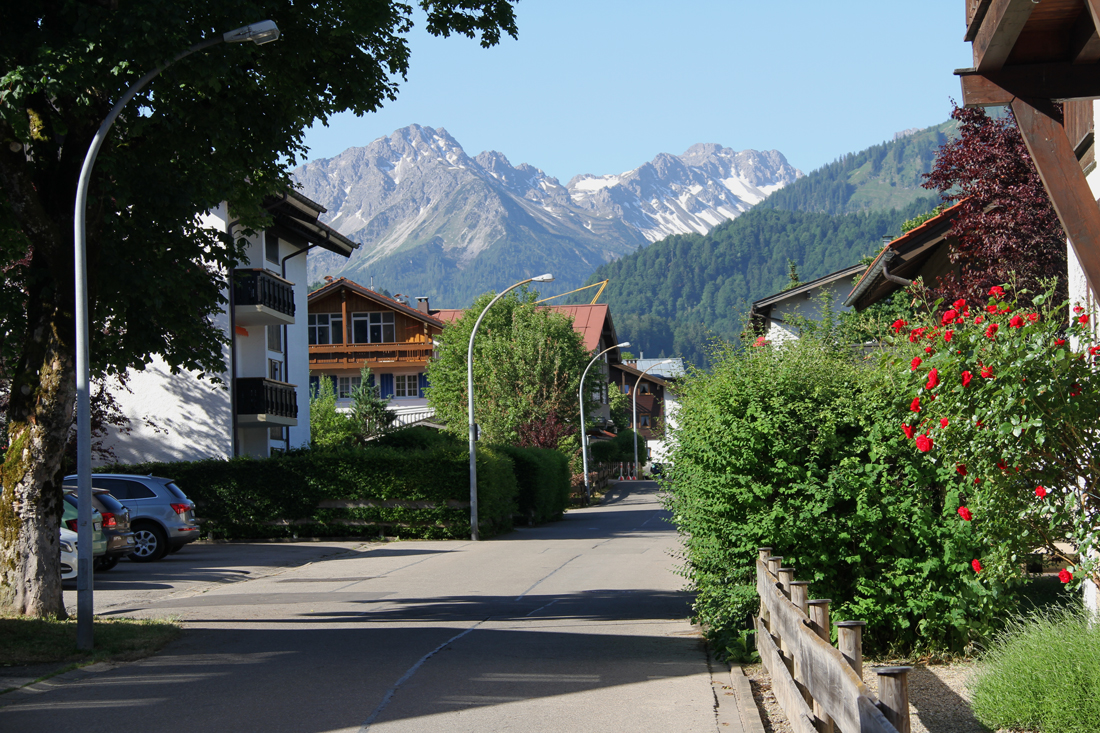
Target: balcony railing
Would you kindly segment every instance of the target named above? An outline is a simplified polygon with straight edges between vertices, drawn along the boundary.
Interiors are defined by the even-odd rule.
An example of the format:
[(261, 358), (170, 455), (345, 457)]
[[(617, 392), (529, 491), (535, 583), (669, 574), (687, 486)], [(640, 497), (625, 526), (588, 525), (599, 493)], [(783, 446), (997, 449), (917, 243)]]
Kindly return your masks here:
[(270, 325), (294, 322), (295, 308), (293, 284), (274, 274), (262, 269), (239, 269), (234, 272), (234, 301), (237, 314), (237, 321), (243, 325)]
[(235, 383), (236, 387), (236, 402), (239, 425), (279, 426), (297, 426), (297, 402), (295, 385), (264, 378), (237, 378)]
[(311, 366), (359, 366), (370, 363), (396, 363), (425, 364), (431, 359), (433, 348), (430, 343), (373, 343), (371, 344), (343, 344), (313, 345), (309, 346), (309, 362)]

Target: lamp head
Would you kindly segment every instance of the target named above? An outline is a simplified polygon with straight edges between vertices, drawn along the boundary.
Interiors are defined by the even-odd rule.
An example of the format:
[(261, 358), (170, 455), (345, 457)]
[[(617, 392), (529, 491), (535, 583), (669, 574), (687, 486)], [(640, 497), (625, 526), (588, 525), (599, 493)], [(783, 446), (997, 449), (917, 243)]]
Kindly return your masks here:
[(616, 348), (625, 348), (630, 346), (632, 344), (628, 341), (626, 341), (616, 345)]
[(271, 20), (264, 20), (224, 33), (223, 40), (227, 43), (238, 43), (250, 41), (258, 45), (263, 45), (277, 40), (281, 35), (275, 22)]
[(549, 273), (541, 275), (531, 278), (531, 282), (550, 282), (554, 281), (554, 276)]

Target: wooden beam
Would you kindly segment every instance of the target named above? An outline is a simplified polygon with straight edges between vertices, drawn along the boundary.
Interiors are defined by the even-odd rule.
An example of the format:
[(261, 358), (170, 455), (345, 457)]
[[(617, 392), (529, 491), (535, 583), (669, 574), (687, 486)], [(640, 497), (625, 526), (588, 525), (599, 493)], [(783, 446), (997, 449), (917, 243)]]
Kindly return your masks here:
[[(1084, 64), (1093, 63), (1100, 59), (1100, 34), (1097, 33), (1095, 20), (1091, 12), (1082, 12), (1070, 32), (1069, 47), (1069, 59), (1076, 64)], [(1089, 0), (1099, 2), (1100, 0)]]
[(1044, 101), (1033, 101), (1017, 98), (1012, 101), (1011, 106), (1022, 136), (1058, 217), (1088, 281), (1090, 289), (1095, 293), (1100, 291), (1100, 210), (1089, 186), (1061, 122), (1052, 116)]
[(1034, 0), (992, 0), (973, 41), (973, 52), (974, 66), (980, 71), (986, 72), (998, 70), (1003, 67), (1010, 54), (1015, 43), (1035, 6)]
[(1048, 99), (1056, 101), (1079, 100), (1100, 98), (1100, 66), (1093, 64), (1054, 63), (1015, 66), (992, 72), (984, 73), (974, 69), (960, 69), (955, 72), (960, 78), (962, 89), (964, 106), (969, 107), (1009, 105), (1014, 97), (1033, 99)]

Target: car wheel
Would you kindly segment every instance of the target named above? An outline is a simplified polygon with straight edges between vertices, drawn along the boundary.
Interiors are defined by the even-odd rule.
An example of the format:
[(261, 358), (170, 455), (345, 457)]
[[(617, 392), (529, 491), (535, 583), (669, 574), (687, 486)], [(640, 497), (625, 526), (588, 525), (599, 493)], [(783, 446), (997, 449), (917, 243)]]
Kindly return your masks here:
[(128, 556), (132, 560), (138, 562), (147, 562), (161, 559), (168, 552), (167, 539), (164, 531), (157, 525), (144, 523), (134, 527), (135, 550)]
[(93, 567), (95, 572), (103, 572), (108, 571), (113, 568), (119, 561), (119, 556), (103, 556), (95, 560)]

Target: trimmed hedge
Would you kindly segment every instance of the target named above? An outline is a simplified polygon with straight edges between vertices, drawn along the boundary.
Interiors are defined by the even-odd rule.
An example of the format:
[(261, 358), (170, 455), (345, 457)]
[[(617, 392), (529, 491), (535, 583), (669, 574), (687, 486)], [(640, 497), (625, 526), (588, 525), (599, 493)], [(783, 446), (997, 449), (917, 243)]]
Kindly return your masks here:
[[(243, 457), (225, 460), (104, 466), (96, 472), (152, 474), (171, 478), (197, 503), (204, 534), (227, 538), (249, 539), (300, 536), (327, 537), (384, 535), (412, 538), (453, 538), (469, 536), (469, 455), (464, 446), (441, 442), (419, 451), (380, 447), (296, 451), (264, 459)], [(510, 530), (516, 509), (517, 483), (512, 459), (500, 448), (485, 445), (477, 450), (480, 529), (486, 536)]]
[(559, 518), (564, 512), (569, 500), (571, 477), (568, 458), (557, 450), (538, 448), (499, 447), (499, 449), (512, 459), (518, 487), (518, 507), (520, 515), (535, 523), (545, 522)]

